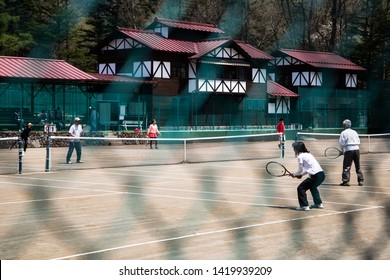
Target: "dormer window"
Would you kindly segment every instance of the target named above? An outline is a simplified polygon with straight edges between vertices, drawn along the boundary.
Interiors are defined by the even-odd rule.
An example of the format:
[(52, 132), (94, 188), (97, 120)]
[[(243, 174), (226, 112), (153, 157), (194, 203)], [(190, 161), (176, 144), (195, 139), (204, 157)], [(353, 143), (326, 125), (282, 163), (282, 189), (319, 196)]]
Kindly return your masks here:
[(160, 26), (162, 25), (155, 27), (154, 30), (155, 32), (160, 34), (162, 36), (166, 38), (168, 38), (168, 27), (164, 26)]

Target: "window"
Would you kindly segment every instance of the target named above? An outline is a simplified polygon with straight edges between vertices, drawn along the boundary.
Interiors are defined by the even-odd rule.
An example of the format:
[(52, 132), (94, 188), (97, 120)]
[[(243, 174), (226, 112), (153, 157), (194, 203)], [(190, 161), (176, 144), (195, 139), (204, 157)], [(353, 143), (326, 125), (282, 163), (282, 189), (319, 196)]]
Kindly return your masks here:
[(199, 78), (214, 79), (232, 80), (236, 80), (245, 81), (246, 79), (246, 68), (244, 67), (233, 66), (217, 65), (209, 65), (203, 64), (199, 69)]
[(173, 64), (172, 67), (172, 78), (187, 78), (186, 72), (186, 66), (183, 64)]

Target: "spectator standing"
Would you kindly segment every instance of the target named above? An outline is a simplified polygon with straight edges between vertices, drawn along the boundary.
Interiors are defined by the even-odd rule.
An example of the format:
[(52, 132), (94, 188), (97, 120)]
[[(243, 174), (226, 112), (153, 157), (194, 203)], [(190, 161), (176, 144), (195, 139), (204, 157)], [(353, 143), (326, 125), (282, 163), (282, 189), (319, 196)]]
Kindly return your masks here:
[(22, 122), (21, 118), (20, 113), (19, 111), (15, 111), (14, 116), (14, 121), (16, 125), (17, 130), (19, 130), (20, 132), (21, 126), (21, 122)]
[(91, 113), (90, 117), (91, 127), (91, 131), (97, 131), (97, 127), (98, 121), (100, 116), (95, 107), (94, 107)]

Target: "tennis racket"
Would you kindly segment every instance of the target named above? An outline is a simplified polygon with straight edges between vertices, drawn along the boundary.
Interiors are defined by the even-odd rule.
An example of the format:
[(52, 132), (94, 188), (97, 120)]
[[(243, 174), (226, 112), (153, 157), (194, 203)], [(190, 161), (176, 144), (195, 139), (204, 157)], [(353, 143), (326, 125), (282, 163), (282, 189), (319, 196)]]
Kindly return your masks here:
[(283, 165), (277, 162), (271, 161), (272, 162), (268, 162), (266, 166), (266, 171), (271, 175), (277, 177), (288, 176), (292, 176), (292, 173), (286, 169)]
[(334, 147), (330, 147), (326, 149), (324, 153), (327, 158), (331, 159), (335, 159), (344, 154), (343, 153), (343, 152), (338, 149), (339, 148)]

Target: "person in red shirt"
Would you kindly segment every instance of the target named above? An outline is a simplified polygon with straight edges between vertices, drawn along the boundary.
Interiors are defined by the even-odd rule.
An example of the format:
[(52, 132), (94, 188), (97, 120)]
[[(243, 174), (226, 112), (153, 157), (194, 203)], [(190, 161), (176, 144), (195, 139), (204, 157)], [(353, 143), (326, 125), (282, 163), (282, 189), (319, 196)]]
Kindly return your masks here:
[(278, 133), (282, 133), (279, 137), (280, 142), (278, 146), (280, 147), (278, 148), (281, 148), (285, 141), (285, 131), (284, 120), (285, 119), (281, 118), (280, 117), (279, 122), (276, 127), (276, 129)]

